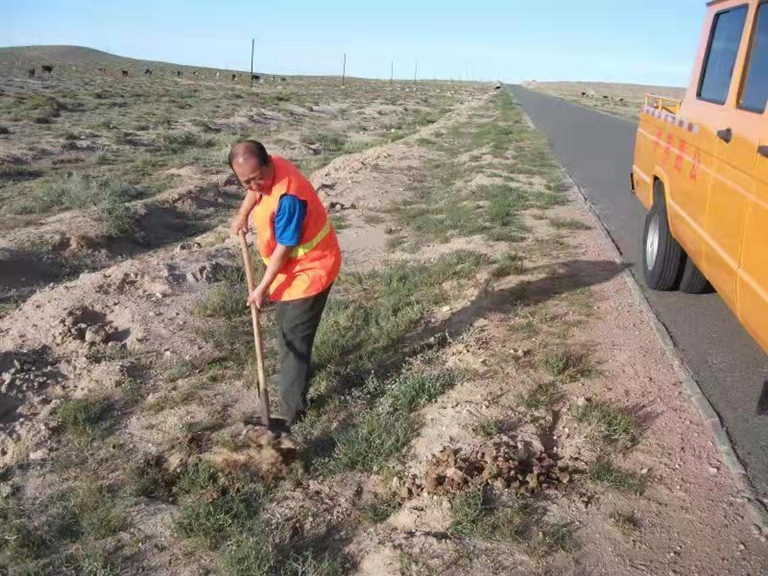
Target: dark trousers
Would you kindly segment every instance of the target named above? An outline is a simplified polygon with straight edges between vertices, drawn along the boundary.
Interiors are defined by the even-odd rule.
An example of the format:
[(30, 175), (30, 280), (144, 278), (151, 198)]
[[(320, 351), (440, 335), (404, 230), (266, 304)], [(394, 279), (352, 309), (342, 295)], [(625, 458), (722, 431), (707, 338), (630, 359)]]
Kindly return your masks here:
[(331, 287), (314, 296), (297, 300), (278, 302), (276, 306), (276, 321), (281, 368), (277, 378), (279, 416), (285, 419), (289, 425), (295, 420), (297, 413), (307, 409), (307, 396), (311, 374), (311, 359), (314, 340)]

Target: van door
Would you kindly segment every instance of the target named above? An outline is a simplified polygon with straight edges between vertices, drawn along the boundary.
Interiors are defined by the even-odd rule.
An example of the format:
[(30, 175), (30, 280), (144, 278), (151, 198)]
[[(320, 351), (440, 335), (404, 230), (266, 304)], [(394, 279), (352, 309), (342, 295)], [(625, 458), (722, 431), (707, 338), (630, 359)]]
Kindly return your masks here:
[[(736, 312), (742, 322), (755, 339), (768, 351), (768, 2), (763, 1), (755, 6), (756, 10), (752, 19), (751, 36), (746, 46), (743, 72), (738, 79), (740, 84), (726, 120), (727, 128), (731, 128), (733, 135), (730, 143), (722, 142), (718, 147), (718, 161), (725, 179), (732, 183), (733, 190), (728, 196), (741, 198), (744, 211), (736, 285)], [(713, 203), (712, 208), (716, 211), (717, 205)]]
[[(754, 152), (750, 153), (748, 162), (742, 157), (748, 137), (736, 123), (735, 97), (747, 43), (742, 40), (754, 10), (754, 5), (738, 4), (718, 12), (714, 18), (709, 43), (697, 89), (697, 98), (712, 105), (705, 130), (713, 136), (713, 157), (711, 166), (711, 180), (707, 203), (706, 216), (702, 223), (702, 235), (704, 239), (703, 272), (721, 296), (736, 313), (736, 273), (739, 266), (740, 251), (749, 190), (752, 189), (750, 175), (754, 168)], [(753, 151), (757, 142), (751, 142)]]
[[(661, 165), (656, 167), (659, 172), (663, 170), (670, 184), (668, 188), (669, 221), (673, 235), (684, 248), (688, 256), (709, 279), (710, 275), (706, 258), (712, 242), (707, 226), (708, 205), (712, 187), (718, 183), (713, 178), (717, 140), (713, 122), (723, 114), (741, 39), (743, 26), (748, 10), (746, 5), (731, 2), (718, 10), (710, 9), (702, 33), (694, 74), (679, 112), (679, 118), (685, 124), (685, 128), (678, 127), (677, 122), (666, 128), (667, 134), (660, 129), (655, 145), (657, 159)], [(677, 147), (668, 152), (676, 139)]]

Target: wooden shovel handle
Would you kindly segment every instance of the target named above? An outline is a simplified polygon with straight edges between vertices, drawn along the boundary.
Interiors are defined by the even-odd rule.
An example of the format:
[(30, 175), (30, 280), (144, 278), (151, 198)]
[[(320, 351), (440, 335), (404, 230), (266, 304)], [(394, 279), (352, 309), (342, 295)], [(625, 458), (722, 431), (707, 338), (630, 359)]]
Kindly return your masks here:
[[(250, 305), (257, 363), (258, 387), (260, 406), (260, 415), (262, 424), (268, 425), (270, 421), (269, 402), (269, 398), (264, 369), (263, 352), (263, 348), (260, 325), (259, 311), (255, 304)], [(255, 288), (254, 276), (249, 247), (246, 238), (246, 233), (241, 230), (239, 234), (243, 256), (249, 295)]]

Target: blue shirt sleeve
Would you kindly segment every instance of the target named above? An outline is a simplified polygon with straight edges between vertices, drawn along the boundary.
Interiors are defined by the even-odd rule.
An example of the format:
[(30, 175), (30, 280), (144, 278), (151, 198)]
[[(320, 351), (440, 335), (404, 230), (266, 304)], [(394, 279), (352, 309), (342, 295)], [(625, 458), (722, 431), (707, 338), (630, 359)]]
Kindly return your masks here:
[(302, 232), (303, 223), (306, 215), (306, 202), (293, 195), (285, 194), (280, 198), (274, 220), (274, 226), (275, 236), (277, 243), (289, 247), (295, 247), (299, 245)]

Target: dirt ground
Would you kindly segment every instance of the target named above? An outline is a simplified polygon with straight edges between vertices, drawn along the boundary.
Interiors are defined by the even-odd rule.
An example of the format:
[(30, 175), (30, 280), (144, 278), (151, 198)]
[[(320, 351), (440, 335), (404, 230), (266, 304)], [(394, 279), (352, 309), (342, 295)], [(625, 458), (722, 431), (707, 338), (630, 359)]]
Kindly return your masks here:
[[(767, 536), (749, 523), (741, 496), (624, 279), (617, 257), (538, 133), (508, 93), (482, 84), (394, 84), (358, 80), (341, 90), (336, 79), (285, 79), (214, 109), (231, 87), (196, 85), (199, 100), (169, 127), (147, 129), (145, 148), (122, 144), (106, 170), (92, 148), (65, 151), (55, 135), (41, 140), (38, 130), (79, 130), (85, 121), (73, 105), (46, 124), (2, 118), (13, 137), (2, 136), (3, 167), (26, 167), (3, 172), (2, 290), (8, 304), (0, 321), (0, 573), (15, 574), (457, 574), (756, 575), (768, 570)], [(246, 134), (260, 137), (271, 152), (285, 155), (306, 170), (332, 217), (342, 248), (345, 268), (331, 296), (315, 349), (316, 368), (307, 418), (294, 428), (298, 460), (277, 478), (249, 455), (244, 419), (257, 411), (250, 330), (237, 243), (226, 233), (239, 193), (222, 163), (231, 140)], [(108, 178), (121, 169), (120, 182), (141, 189), (138, 197), (118, 196), (118, 206), (49, 202), (51, 192), (77, 197), (90, 183), (59, 172), (57, 160), (75, 153), (84, 178)], [(73, 78), (25, 79), (28, 61), (2, 61), (3, 99), (104, 84), (79, 65)], [(163, 149), (168, 132), (206, 133), (196, 118), (220, 129), (212, 146), (191, 137), (181, 151)], [(176, 77), (157, 81), (142, 77), (132, 90), (177, 98)], [(270, 372), (276, 367), (271, 311), (264, 318)], [(115, 118), (130, 124), (147, 111), (128, 102)], [(136, 173), (137, 153), (161, 163)], [(130, 226), (114, 230), (116, 215), (127, 214)], [(109, 135), (88, 133), (88, 141), (103, 142)]]
[(640, 111), (644, 103), (645, 94), (655, 94), (677, 99), (682, 99), (685, 93), (685, 88), (594, 82), (541, 82), (529, 81), (522, 84), (527, 88), (563, 98), (581, 105), (595, 108), (604, 112), (627, 119), (638, 120)]

